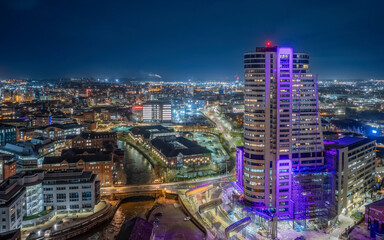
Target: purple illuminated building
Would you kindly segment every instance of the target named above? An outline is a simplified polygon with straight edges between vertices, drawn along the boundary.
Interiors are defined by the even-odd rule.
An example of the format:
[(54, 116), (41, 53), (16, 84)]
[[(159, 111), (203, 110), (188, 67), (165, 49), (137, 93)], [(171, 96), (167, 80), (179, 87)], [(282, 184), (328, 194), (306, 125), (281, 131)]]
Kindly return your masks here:
[(244, 152), (244, 147), (240, 146), (239, 145), (237, 150), (236, 157), (236, 166), (237, 182), (242, 186), (244, 186), (243, 175), (243, 170)]
[(318, 219), (325, 215), (324, 197), (320, 196), (324, 191), (325, 180), (328, 174), (324, 165), (323, 149), (324, 150), (320, 116), (318, 111), (317, 76), (309, 72), (309, 54), (300, 52), (294, 52), (292, 48), (271, 46), (269, 42), (266, 47), (257, 47), (255, 52), (244, 54), (245, 82), (244, 146), (243, 179), (238, 179), (244, 183), (244, 198), (251, 207), (268, 209), (271, 213), (276, 213), (279, 220), (301, 219)]

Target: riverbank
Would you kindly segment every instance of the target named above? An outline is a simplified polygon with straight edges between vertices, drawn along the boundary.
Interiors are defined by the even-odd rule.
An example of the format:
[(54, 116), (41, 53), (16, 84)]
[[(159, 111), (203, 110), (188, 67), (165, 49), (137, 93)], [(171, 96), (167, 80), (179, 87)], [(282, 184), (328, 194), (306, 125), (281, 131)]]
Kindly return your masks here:
[(107, 213), (112, 209), (110, 203), (109, 205), (103, 201), (96, 205), (93, 212), (81, 213), (77, 213), (57, 214), (49, 220), (39, 225), (32, 227), (22, 229), (22, 239), (26, 239), (30, 240), (35, 239), (43, 239), (45, 231), (49, 230), (52, 233), (48, 239), (70, 239), (74, 236), (78, 235), (89, 230), (88, 225), (86, 228), (82, 228), (84, 222), (90, 221), (92, 219), (100, 223), (108, 219)]
[(140, 146), (136, 143), (134, 143), (132, 139), (129, 136), (125, 135), (119, 135), (118, 138), (118, 140), (122, 141), (128, 144), (134, 148), (144, 156), (149, 162), (152, 166), (154, 168), (157, 166), (166, 167), (164, 163), (159, 160), (157, 160), (152, 156), (151, 156), (150, 152), (148, 153), (149, 150), (144, 148), (145, 147)]
[[(201, 166), (198, 168), (182, 168), (178, 169), (172, 168), (167, 168), (164, 162), (160, 160), (148, 149), (136, 142), (127, 135), (119, 135), (119, 141), (126, 143), (127, 146), (131, 147), (144, 157), (146, 161), (151, 164), (154, 170), (153, 172), (154, 176), (153, 181), (157, 179), (161, 182), (174, 182), (206, 177), (210, 177), (217, 176), (226, 172), (231, 172), (234, 166), (234, 154), (231, 150), (228, 144), (221, 134), (217, 133), (206, 133), (202, 133), (203, 134), (207, 134), (217, 139), (215, 144), (219, 144), (222, 150), (218, 151), (228, 156), (222, 156), (214, 151), (211, 157), (211, 162), (218, 164), (214, 166)], [(127, 176), (127, 184), (129, 179), (129, 172), (126, 172)], [(211, 146), (206, 146), (202, 142), (202, 146), (209, 148)], [(215, 154), (220, 156), (215, 156)]]

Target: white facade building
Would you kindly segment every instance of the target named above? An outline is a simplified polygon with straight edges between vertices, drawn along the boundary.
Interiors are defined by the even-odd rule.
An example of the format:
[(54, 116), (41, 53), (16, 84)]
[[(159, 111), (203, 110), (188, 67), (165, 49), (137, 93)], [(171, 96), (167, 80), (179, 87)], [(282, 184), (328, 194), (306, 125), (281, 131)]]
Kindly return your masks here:
[[(100, 199), (100, 183), (96, 175), (89, 171), (84, 171), (81, 169), (72, 169), (74, 170), (51, 171), (37, 170), (18, 173), (4, 181), (0, 185), (0, 232), (8, 231), (22, 227), (28, 227), (33, 226), (36, 222), (48, 220), (56, 214), (93, 211), (95, 205), (99, 203)], [(39, 217), (35, 215), (44, 211), (47, 210), (46, 215)]]
[(15, 229), (21, 228), (23, 219), (26, 213), (26, 206), (25, 201), (26, 195), (26, 191), (25, 187), (21, 186), (16, 182), (10, 183), (8, 179), (0, 184), (0, 232), (6, 232)]
[(150, 101), (144, 104), (143, 105), (143, 121), (146, 122), (171, 122), (172, 120), (172, 105), (170, 102), (160, 101)]
[(87, 172), (76, 170), (68, 171), (55, 171), (46, 173), (43, 184), (44, 200), (44, 207), (47, 209), (55, 209), (59, 212), (77, 212), (92, 211), (94, 207), (100, 200), (100, 188), (98, 180), (96, 180), (97, 176), (91, 172)]

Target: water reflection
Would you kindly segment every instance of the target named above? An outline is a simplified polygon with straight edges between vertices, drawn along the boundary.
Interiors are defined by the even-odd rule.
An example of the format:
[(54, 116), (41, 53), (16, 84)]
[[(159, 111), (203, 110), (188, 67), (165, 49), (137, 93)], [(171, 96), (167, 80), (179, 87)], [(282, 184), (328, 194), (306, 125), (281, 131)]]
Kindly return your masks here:
[[(130, 202), (122, 204), (117, 211), (112, 221), (78, 238), (78, 239), (95, 240), (111, 240), (116, 238), (123, 223), (135, 217), (141, 217), (145, 219), (145, 215), (153, 205), (154, 201), (142, 201), (140, 202)], [(137, 184), (147, 184), (152, 182), (155, 177), (154, 171), (150, 163), (134, 148), (122, 141), (118, 141), (119, 148), (124, 150), (124, 170), (126, 174), (126, 185)]]
[(150, 183), (155, 179), (155, 175), (152, 167), (148, 160), (143, 157), (140, 152), (139, 152), (134, 148), (124, 142), (120, 141), (118, 143), (119, 148), (123, 149), (125, 153), (124, 158), (124, 167), (126, 175), (126, 185), (137, 184), (146, 184)]
[(77, 240), (82, 240), (80, 239), (89, 240), (111, 240), (116, 239), (117, 236), (123, 223), (135, 217), (140, 217), (146, 219), (146, 214), (152, 207), (155, 201), (142, 201), (140, 202), (130, 202), (124, 203), (120, 206), (111, 222), (107, 223), (104, 227), (104, 225), (76, 239)]

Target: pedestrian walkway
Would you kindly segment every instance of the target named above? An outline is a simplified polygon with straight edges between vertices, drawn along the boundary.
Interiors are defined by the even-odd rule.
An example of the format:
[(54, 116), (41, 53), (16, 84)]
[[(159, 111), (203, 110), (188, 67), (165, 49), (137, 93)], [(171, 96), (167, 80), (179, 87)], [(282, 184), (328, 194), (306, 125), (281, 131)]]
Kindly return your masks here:
[(95, 206), (94, 211), (90, 212), (79, 213), (57, 214), (56, 214), (49, 220), (44, 223), (33, 227), (27, 228), (22, 228), (21, 231), (22, 235), (22, 239), (27, 239), (28, 235), (32, 232), (36, 232), (36, 233), (40, 230), (42, 235), (47, 230), (56, 231), (64, 229), (70, 227), (75, 224), (79, 221), (87, 217), (91, 216), (91, 215), (100, 211), (105, 208), (106, 204), (103, 200), (102, 202), (101, 202)]

